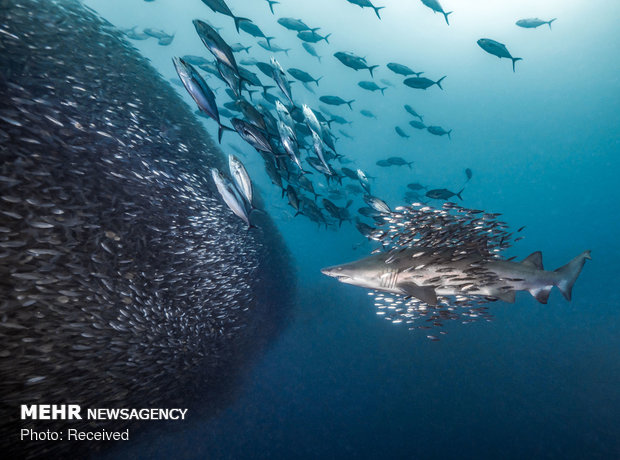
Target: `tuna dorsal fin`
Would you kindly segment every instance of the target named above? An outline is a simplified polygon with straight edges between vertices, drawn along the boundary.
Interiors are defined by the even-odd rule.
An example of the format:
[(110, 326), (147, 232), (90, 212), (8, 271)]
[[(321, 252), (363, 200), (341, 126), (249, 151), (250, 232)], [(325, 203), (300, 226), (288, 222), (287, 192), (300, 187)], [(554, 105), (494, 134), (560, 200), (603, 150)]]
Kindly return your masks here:
[(432, 286), (420, 286), (412, 282), (406, 282), (398, 284), (398, 288), (400, 288), (404, 294), (414, 297), (430, 305), (437, 305), (437, 296), (435, 290)]
[(550, 293), (552, 287), (551, 285), (540, 288), (532, 289), (528, 290), (532, 296), (538, 301), (543, 304), (547, 304)]
[(500, 300), (509, 303), (515, 303), (515, 301), (516, 291), (512, 290), (508, 291), (507, 291), (496, 294), (493, 296)]
[(521, 262), (523, 264), (532, 266), (540, 270), (544, 270), (542, 260), (542, 255), (541, 251), (536, 251), (531, 254)]

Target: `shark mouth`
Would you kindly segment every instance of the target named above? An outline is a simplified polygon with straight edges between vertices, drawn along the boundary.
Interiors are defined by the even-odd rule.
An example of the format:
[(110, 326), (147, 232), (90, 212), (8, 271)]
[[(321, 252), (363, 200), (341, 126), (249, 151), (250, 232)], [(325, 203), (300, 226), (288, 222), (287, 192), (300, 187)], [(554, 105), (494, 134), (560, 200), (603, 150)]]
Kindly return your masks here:
[(347, 275), (340, 273), (338, 270), (331, 267), (329, 267), (321, 269), (321, 273), (327, 276), (328, 276), (332, 277), (336, 279), (340, 282), (346, 282), (346, 281), (351, 279), (351, 277)]

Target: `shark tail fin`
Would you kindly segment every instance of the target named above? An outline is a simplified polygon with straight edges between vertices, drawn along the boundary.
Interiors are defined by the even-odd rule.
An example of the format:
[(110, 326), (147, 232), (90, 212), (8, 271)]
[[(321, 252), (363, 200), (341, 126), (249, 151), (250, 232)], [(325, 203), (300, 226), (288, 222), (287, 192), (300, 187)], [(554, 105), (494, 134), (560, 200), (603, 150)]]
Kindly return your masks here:
[(373, 71), (374, 69), (379, 67), (379, 65), (373, 65), (368, 67), (367, 67), (370, 73), (371, 77), (375, 78), (374, 77)]
[(560, 277), (556, 284), (566, 299), (570, 301), (571, 299), (572, 288), (581, 271), (586, 259), (591, 259), (590, 250), (586, 250), (572, 260), (567, 264), (555, 270), (555, 271)]
[(515, 72), (515, 64), (518, 60), (519, 61), (523, 59), (521, 58), (516, 57), (518, 58), (512, 58), (511, 57), (512, 61), (513, 72)]
[(386, 7), (373, 7), (373, 8), (375, 12), (375, 13), (380, 20), (381, 18), (379, 12), (379, 10), (384, 8)]
[(549, 21), (547, 23), (551, 31), (551, 26), (552, 22), (553, 22), (558, 18), (554, 18)]
[(443, 14), (447, 24), (449, 25), (448, 15), (453, 13), (452, 12), (452, 11), (448, 12), (444, 12)]
[(239, 25), (241, 21), (252, 22), (250, 19), (242, 17), (233, 16), (233, 18), (235, 26), (237, 33), (239, 33)]

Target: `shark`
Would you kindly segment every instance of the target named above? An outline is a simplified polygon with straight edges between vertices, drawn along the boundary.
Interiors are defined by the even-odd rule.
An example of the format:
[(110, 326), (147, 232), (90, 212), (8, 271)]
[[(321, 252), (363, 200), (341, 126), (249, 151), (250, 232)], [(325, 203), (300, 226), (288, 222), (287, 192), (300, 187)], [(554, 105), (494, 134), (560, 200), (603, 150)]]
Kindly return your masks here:
[(538, 251), (533, 253), (520, 262), (509, 260), (491, 258), (464, 248), (444, 248), (438, 249), (413, 246), (394, 251), (383, 252), (352, 262), (320, 269), (323, 274), (335, 278), (340, 282), (370, 289), (416, 298), (429, 305), (438, 305), (438, 296), (481, 296), (489, 300), (500, 300), (511, 303), (515, 302), (516, 291), (528, 291), (539, 303), (546, 304), (553, 286), (557, 287), (567, 300), (571, 300), (573, 286), (587, 259), (591, 259), (591, 250), (586, 250), (565, 265), (553, 271), (548, 271), (543, 268), (542, 253)]

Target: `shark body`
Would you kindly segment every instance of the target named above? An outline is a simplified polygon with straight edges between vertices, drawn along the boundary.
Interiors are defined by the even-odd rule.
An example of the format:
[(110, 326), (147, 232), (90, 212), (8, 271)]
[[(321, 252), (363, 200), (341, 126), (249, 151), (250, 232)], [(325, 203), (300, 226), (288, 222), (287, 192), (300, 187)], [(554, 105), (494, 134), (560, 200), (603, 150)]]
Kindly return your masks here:
[(437, 296), (481, 296), (494, 300), (501, 300), (513, 303), (516, 291), (528, 291), (541, 303), (546, 304), (551, 290), (554, 286), (558, 287), (567, 300), (571, 299), (572, 288), (581, 271), (586, 259), (590, 259), (590, 251), (585, 251), (563, 266), (554, 271), (543, 270), (541, 251), (535, 252), (520, 262), (489, 258), (466, 250), (457, 248), (441, 249), (412, 247), (400, 250), (376, 254), (357, 261), (325, 268), (321, 270), (323, 274), (336, 278), (340, 282), (385, 292), (414, 297), (430, 305), (438, 305)]

